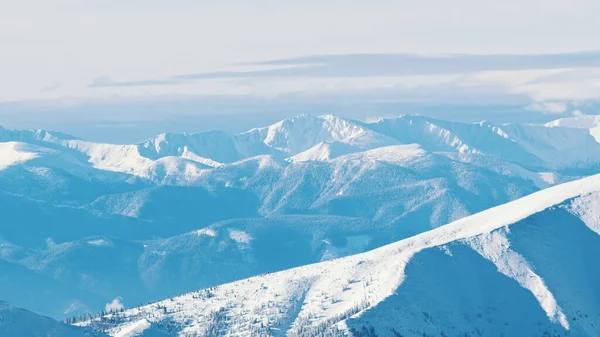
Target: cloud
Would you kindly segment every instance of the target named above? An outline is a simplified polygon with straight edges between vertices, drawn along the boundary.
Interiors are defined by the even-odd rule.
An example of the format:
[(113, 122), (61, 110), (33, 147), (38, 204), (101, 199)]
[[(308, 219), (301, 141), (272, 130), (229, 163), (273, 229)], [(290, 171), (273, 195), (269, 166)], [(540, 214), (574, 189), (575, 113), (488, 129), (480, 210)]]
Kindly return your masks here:
[(561, 114), (565, 113), (568, 109), (568, 105), (566, 103), (560, 102), (539, 102), (531, 105), (529, 107), (530, 110), (537, 111), (546, 114)]
[(403, 76), (456, 74), (489, 71), (576, 68), (600, 67), (600, 52), (596, 51), (585, 52), (556, 54), (510, 55), (477, 55), (459, 54), (437, 55), (399, 54), (357, 54), (321, 55), (298, 58), (282, 59), (251, 63), (248, 65), (261, 66), (289, 66), (285, 68), (238, 72), (232, 71), (199, 73), (176, 76), (181, 79), (191, 79), (253, 77), (311, 77), (315, 78), (328, 77), (392, 77)]
[(94, 79), (88, 86), (88, 88), (113, 87), (125, 87), (148, 86), (152, 86), (169, 85), (178, 82), (176, 79), (158, 79), (150, 80), (128, 81), (115, 81), (108, 77), (104, 76)]
[[(521, 53), (543, 54), (600, 49), (596, 32), (600, 26), (595, 17), (600, 5), (598, 0), (551, 1), (542, 3), (538, 0), (480, 1), (472, 0), (447, 1), (435, 0), (425, 2), (381, 0), (368, 1), (314, 0), (291, 2), (260, 0), (251, 4), (240, 0), (221, 1), (165, 0), (45, 0), (0, 0), (0, 44), (3, 48), (0, 66), (0, 100), (10, 101), (121, 94), (131, 96), (152, 87), (174, 87), (171, 93), (180, 93), (179, 83), (198, 79), (277, 78), (311, 78), (393, 76), (409, 74), (428, 74), (485, 69), (515, 69), (526, 63), (533, 68), (596, 63), (595, 54), (579, 53), (551, 55), (540, 59), (534, 55), (514, 55)], [(262, 65), (270, 69), (239, 70), (236, 66), (260, 60), (253, 65)], [(272, 69), (274, 65), (307, 64), (306, 69)], [(63, 83), (57, 91), (41, 92), (40, 88), (56, 82)], [(110, 92), (105, 88), (117, 88), (119, 93)], [(95, 79), (103, 74), (112, 78)], [(439, 56), (426, 56), (440, 53), (451, 53)]]
[(57, 82), (43, 87), (39, 90), (42, 92), (50, 92), (59, 89), (61, 85), (59, 82)]
[(111, 301), (111, 302), (106, 304), (105, 309), (106, 312), (117, 311), (124, 309), (124, 306), (121, 301), (122, 299), (119, 297), (116, 298)]
[[(162, 86), (200, 80), (231, 79), (241, 80), (246, 79), (329, 79), (352, 78), (393, 78), (411, 76), (436, 76), (466, 74), (472, 74), (481, 72), (562, 69), (576, 69), (600, 67), (600, 50), (574, 53), (550, 54), (475, 55), (471, 54), (428, 55), (410, 54), (358, 54), (318, 55), (298, 58), (280, 59), (242, 64), (246, 66), (261, 67), (257, 70), (233, 70), (180, 74), (175, 74), (167, 77), (130, 81), (115, 81), (107, 77), (96, 78), (88, 87), (115, 87)], [(548, 78), (548, 80), (557, 80), (557, 78)]]

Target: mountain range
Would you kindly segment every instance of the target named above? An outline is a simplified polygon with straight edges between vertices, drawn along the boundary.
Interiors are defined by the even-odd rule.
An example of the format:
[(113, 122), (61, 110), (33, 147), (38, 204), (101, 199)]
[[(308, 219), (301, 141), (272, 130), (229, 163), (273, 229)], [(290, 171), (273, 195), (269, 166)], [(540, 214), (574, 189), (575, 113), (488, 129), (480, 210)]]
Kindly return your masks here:
[[(367, 123), (329, 115), (318, 117), (303, 115), (239, 134), (211, 131), (192, 134), (163, 134), (137, 144), (95, 144), (56, 131), (0, 129), (0, 202), (4, 217), (0, 232), (0, 300), (58, 319), (99, 311), (117, 297), (128, 307), (255, 276), (369, 251), (423, 233), (484, 210), (517, 199), (554, 185), (596, 173), (600, 163), (599, 120), (590, 116), (562, 119), (543, 125), (460, 123), (408, 115)], [(47, 300), (38, 301), (42, 292)]]

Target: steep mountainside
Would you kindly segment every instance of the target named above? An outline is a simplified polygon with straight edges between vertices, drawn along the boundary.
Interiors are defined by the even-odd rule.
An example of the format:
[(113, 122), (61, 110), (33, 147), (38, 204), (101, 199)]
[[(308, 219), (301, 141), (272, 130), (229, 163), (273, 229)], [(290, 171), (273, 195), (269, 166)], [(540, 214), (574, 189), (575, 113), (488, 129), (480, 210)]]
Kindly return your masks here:
[[(252, 278), (199, 291), (85, 323), (96, 327), (109, 328), (112, 336), (134, 336), (126, 332), (134, 330), (142, 337), (146, 328), (182, 336), (229, 335), (233, 336), (276, 335), (301, 336), (340, 336), (346, 333), (356, 336), (468, 336), (483, 335), (532, 336), (596, 336), (600, 322), (600, 301), (596, 290), (600, 275), (596, 267), (600, 246), (600, 174), (588, 178), (552, 187), (517, 200), (479, 213), (427, 232), (362, 254)], [(108, 320), (119, 321), (116, 326), (109, 324)]]

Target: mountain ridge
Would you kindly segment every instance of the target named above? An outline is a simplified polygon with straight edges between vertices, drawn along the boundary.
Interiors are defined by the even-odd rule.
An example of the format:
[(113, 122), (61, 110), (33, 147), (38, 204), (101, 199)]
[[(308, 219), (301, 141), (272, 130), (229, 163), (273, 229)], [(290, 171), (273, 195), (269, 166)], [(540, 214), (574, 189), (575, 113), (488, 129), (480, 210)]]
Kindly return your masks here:
[[(394, 326), (395, 317), (386, 323), (386, 319), (368, 316), (402, 294), (402, 284), (409, 281), (412, 274), (405, 274), (406, 268), (414, 269), (413, 258), (431, 255), (433, 246), (441, 251), (436, 256), (452, 257), (453, 253), (462, 258), (467, 250), (496, 265), (496, 275), (503, 275), (523, 300), (531, 305), (531, 295), (546, 318), (546, 322), (528, 329), (528, 335), (542, 335), (549, 332), (563, 334), (568, 331), (575, 336), (586, 336), (600, 320), (600, 308), (597, 304), (588, 310), (595, 316), (574, 316), (584, 301), (564, 302), (564, 289), (552, 287), (556, 277), (540, 263), (537, 275), (527, 258), (539, 259), (529, 251), (526, 255), (520, 255), (522, 235), (515, 237), (509, 233), (544, 227), (534, 219), (552, 219), (546, 212), (563, 212), (561, 207), (567, 207), (566, 213), (558, 213), (562, 219), (590, 211), (589, 221), (576, 230), (588, 230), (586, 237), (597, 243), (600, 238), (596, 218), (585, 205), (596, 205), (600, 199), (600, 174), (587, 178), (555, 186), (508, 203), (492, 208), (413, 237), (361, 254), (248, 279), (203, 290), (146, 306), (128, 310), (120, 319), (124, 322), (108, 331), (114, 335), (130, 324), (136, 324), (141, 319), (153, 324), (171, 322), (179, 335), (194, 333), (202, 336), (211, 331), (238, 336), (252, 335), (260, 332), (279, 331), (296, 336), (315, 336), (319, 333), (350, 331), (353, 336), (362, 336), (360, 326), (353, 323), (371, 317), (370, 325), (363, 325), (368, 333), (370, 326), (382, 336), (394, 336), (395, 332), (412, 334), (418, 332), (402, 325)], [(435, 315), (418, 319), (427, 334), (436, 329), (450, 329), (448, 322), (437, 326), (426, 325), (426, 321), (442, 318)], [(546, 226), (551, 231), (557, 228), (567, 228), (558, 221)], [(469, 333), (471, 327), (459, 326), (455, 333)], [(500, 331), (511, 332), (510, 326), (503, 326)], [(496, 325), (487, 324), (482, 331), (487, 331)], [(223, 318), (210, 314), (223, 311)], [(594, 273), (590, 282), (600, 277)], [(93, 321), (86, 324), (101, 324)]]
[[(551, 169), (577, 167), (593, 161), (600, 152), (600, 144), (586, 128), (563, 127), (567, 120), (572, 124), (582, 123), (591, 118), (585, 116), (551, 122), (541, 125), (529, 125), (509, 124), (495, 125), (487, 122), (469, 123), (451, 122), (420, 116), (405, 115), (395, 118), (388, 118), (369, 123), (345, 119), (331, 115), (316, 116), (300, 115), (265, 127), (252, 129), (238, 134), (231, 134), (221, 131), (210, 131), (178, 134), (170, 133), (159, 135), (137, 144), (97, 144), (66, 136), (56, 136), (43, 130), (17, 131), (5, 130), (3, 140), (24, 141), (28, 139), (37, 145), (63, 148), (81, 153), (96, 168), (142, 176), (145, 169), (153, 161), (166, 157), (187, 158), (204, 165), (214, 167), (223, 163), (230, 163), (259, 155), (271, 155), (282, 159), (295, 156), (322, 143), (339, 143), (362, 151), (390, 145), (418, 143), (427, 151), (484, 154), (511, 161), (525, 167), (546, 167)], [(584, 147), (585, 152), (569, 146), (571, 142)], [(116, 158), (129, 158), (126, 162)]]

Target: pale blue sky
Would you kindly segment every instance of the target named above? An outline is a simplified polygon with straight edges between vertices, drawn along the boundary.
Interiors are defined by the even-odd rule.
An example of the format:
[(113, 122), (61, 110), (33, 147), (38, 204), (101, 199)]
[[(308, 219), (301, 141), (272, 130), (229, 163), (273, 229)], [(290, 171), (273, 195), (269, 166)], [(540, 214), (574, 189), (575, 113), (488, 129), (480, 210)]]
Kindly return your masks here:
[[(163, 118), (180, 119), (190, 115), (197, 119), (210, 113), (215, 122), (205, 124), (206, 129), (225, 125), (229, 113), (261, 116), (265, 121), (297, 111), (309, 112), (326, 110), (359, 118), (367, 118), (381, 109), (387, 114), (398, 112), (432, 113), (429, 106), (477, 106), (481, 114), (466, 114), (463, 118), (502, 117), (502, 112), (484, 110), (482, 106), (517, 106), (532, 118), (573, 113), (584, 108), (595, 114), (594, 103), (600, 96), (600, 54), (599, 23), (600, 2), (589, 0), (557, 1), (518, 0), (498, 1), (482, 0), (368, 1), (288, 1), (258, 0), (251, 3), (241, 1), (141, 0), (0, 0), (0, 124), (18, 127), (67, 123), (83, 126), (71, 128), (77, 133), (93, 135), (89, 125), (107, 120), (128, 125), (153, 125)], [(353, 105), (350, 113), (347, 102), (351, 98), (371, 106), (361, 112)], [(518, 116), (508, 108), (504, 116)], [(460, 118), (459, 114), (447, 112), (449, 117)], [(219, 101), (235, 106), (225, 108)]]

